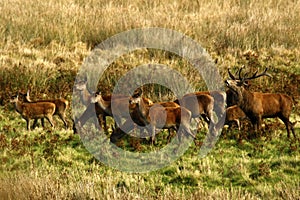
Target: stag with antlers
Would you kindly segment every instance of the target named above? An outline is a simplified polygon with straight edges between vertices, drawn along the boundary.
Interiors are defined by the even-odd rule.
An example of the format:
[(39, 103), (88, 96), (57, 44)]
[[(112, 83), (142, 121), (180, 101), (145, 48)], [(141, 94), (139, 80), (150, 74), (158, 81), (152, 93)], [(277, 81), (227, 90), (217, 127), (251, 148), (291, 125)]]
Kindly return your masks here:
[(250, 92), (245, 88), (248, 80), (255, 79), (262, 76), (266, 76), (273, 77), (267, 73), (267, 68), (259, 75), (257, 70), (252, 76), (246, 77), (247, 73), (242, 77), (241, 73), (243, 68), (240, 68), (238, 72), (238, 78), (231, 73), (229, 69), (228, 70), (229, 75), (232, 80), (226, 80), (225, 83), (229, 89), (233, 91), (238, 97), (238, 105), (245, 113), (252, 123), (256, 132), (261, 129), (262, 119), (265, 118), (273, 118), (277, 117), (281, 119), (284, 123), (287, 130), (287, 135), (290, 139), (290, 129), (296, 139), (295, 131), (292, 123), (288, 120), (292, 110), (293, 104), (292, 98), (284, 94), (273, 93)]

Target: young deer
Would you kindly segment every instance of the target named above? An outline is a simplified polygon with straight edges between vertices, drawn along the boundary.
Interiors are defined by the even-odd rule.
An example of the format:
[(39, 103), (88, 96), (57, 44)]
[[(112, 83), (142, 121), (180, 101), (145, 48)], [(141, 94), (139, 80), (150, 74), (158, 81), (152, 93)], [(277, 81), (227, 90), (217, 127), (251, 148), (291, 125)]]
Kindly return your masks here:
[(267, 68), (260, 74), (257, 75), (258, 71), (257, 71), (250, 77), (242, 77), (241, 72), (243, 68), (240, 68), (239, 73), (239, 78), (235, 77), (228, 68), (229, 77), (230, 75), (231, 80), (226, 80), (225, 82), (228, 88), (234, 92), (238, 97), (238, 101), (237, 105), (243, 110), (254, 126), (255, 131), (261, 130), (262, 118), (272, 118), (279, 117), (283, 121), (285, 125), (287, 130), (287, 135), (290, 139), (290, 128), (295, 138), (296, 138), (295, 132), (292, 123), (288, 120), (292, 110), (293, 104), (292, 98), (284, 94), (275, 93), (271, 93), (251, 92), (245, 89), (247, 79), (248, 80), (255, 79), (262, 76), (272, 76), (267, 73), (266, 74)]
[[(139, 88), (130, 99), (130, 104), (136, 104), (138, 110), (138, 114), (145, 123), (150, 125), (150, 130), (151, 134), (152, 144), (153, 146), (155, 139), (155, 132), (156, 128), (167, 129), (174, 129), (179, 132), (179, 127), (182, 127), (182, 130), (187, 133), (195, 139), (195, 135), (190, 131), (190, 123), (192, 115), (190, 111), (182, 107), (164, 107), (158, 104), (149, 105), (143, 100), (142, 96), (142, 92)], [(179, 141), (181, 141), (181, 134), (178, 133)]]
[[(30, 99), (29, 90), (28, 90), (26, 94), (21, 94), (22, 97), (24, 102), (27, 103), (31, 103), (46, 102), (50, 102), (55, 104), (55, 106), (56, 106), (54, 115), (58, 115), (63, 122), (66, 130), (68, 127), (68, 125), (66, 119), (66, 110), (67, 110), (69, 106), (69, 102), (65, 99), (64, 98), (54, 99), (41, 100), (33, 101)], [(38, 119), (34, 119), (33, 129), (36, 126), (37, 120)], [(42, 125), (44, 128), (44, 120), (45, 119), (41, 118)]]
[(246, 115), (241, 108), (236, 105), (233, 106), (229, 106), (231, 107), (226, 108), (226, 113), (225, 124), (230, 125), (231, 122), (235, 122), (238, 128), (239, 131), (241, 129), (240, 120), (242, 120), (248, 117)]
[(25, 103), (24, 103), (19, 100), (19, 95), (16, 95), (15, 97), (14, 95), (10, 101), (11, 103), (15, 103), (15, 108), (18, 113), (26, 120), (27, 124), (27, 130), (30, 130), (30, 120), (33, 119), (37, 119), (46, 118), (50, 123), (52, 127), (54, 127), (53, 118), (53, 114), (55, 113), (55, 109), (56, 107), (54, 103), (48, 102)]

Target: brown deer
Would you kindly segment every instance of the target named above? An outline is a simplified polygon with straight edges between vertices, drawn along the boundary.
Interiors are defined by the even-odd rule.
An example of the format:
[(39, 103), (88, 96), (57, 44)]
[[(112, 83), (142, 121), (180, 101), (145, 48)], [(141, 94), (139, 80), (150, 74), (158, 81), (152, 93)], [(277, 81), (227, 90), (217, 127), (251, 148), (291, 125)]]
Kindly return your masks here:
[(249, 80), (255, 79), (262, 76), (267, 76), (271, 77), (271, 75), (266, 72), (267, 68), (259, 75), (257, 70), (251, 77), (242, 77), (241, 72), (243, 68), (239, 68), (239, 78), (235, 77), (228, 68), (229, 77), (230, 75), (231, 80), (226, 80), (225, 82), (228, 88), (234, 92), (238, 97), (238, 101), (237, 105), (243, 110), (252, 123), (256, 132), (261, 129), (262, 119), (265, 118), (272, 118), (279, 117), (283, 121), (285, 125), (287, 130), (287, 135), (290, 139), (290, 128), (295, 138), (296, 138), (295, 132), (292, 123), (288, 120), (292, 110), (293, 104), (292, 98), (284, 94), (275, 93), (271, 93), (251, 92), (245, 89), (246, 81)]
[(236, 105), (232, 106), (231, 106), (227, 108), (226, 107), (226, 111), (225, 124), (229, 125), (232, 123), (230, 122), (235, 122), (238, 128), (239, 131), (241, 128), (240, 120), (246, 119), (247, 117), (246, 115), (241, 108)]
[(221, 91), (217, 91), (216, 90), (212, 91), (198, 91), (191, 94), (200, 95), (204, 94), (212, 96), (214, 100), (214, 104), (213, 109), (218, 117), (218, 118), (222, 117), (225, 112), (226, 104), (226, 96), (227, 96), (226, 92)]
[(33, 119), (37, 119), (46, 118), (50, 123), (52, 127), (54, 127), (53, 118), (53, 114), (55, 113), (55, 109), (56, 107), (54, 103), (48, 102), (25, 103), (24, 103), (19, 100), (19, 95), (16, 95), (15, 97), (14, 95), (10, 101), (11, 103), (15, 103), (15, 108), (18, 113), (26, 120), (27, 124), (27, 130), (30, 130), (30, 120)]
[[(28, 90), (26, 94), (24, 94), (20, 93), (20, 94), (22, 98), (25, 103), (31, 103), (46, 102), (50, 102), (55, 104), (55, 106), (56, 106), (54, 115), (58, 115), (63, 122), (66, 130), (68, 127), (68, 125), (66, 119), (66, 110), (68, 109), (69, 105), (69, 101), (63, 98), (56, 99), (52, 99), (42, 100), (33, 101), (30, 99), (29, 90)], [(35, 127), (37, 123), (37, 119), (34, 119), (33, 128)], [(42, 125), (44, 128), (44, 120), (45, 119), (41, 118)]]
[(93, 95), (88, 89), (87, 86), (87, 79), (86, 76), (83, 80), (75, 82), (74, 86), (75, 90), (79, 91), (80, 95), (80, 101), (87, 107), (91, 103), (91, 99)]
[[(91, 102), (99, 105), (105, 113), (107, 113), (109, 116), (114, 117), (116, 124), (121, 124), (121, 118), (131, 118), (130, 111), (133, 110), (135, 105), (130, 105), (129, 102), (129, 96), (121, 95), (117, 95), (112, 99), (108, 100), (104, 99), (101, 93), (96, 93), (96, 95), (95, 96), (91, 98)], [(143, 98), (143, 99), (148, 105), (152, 105), (153, 103), (150, 99), (146, 98)], [(115, 109), (114, 111), (113, 113), (113, 109)]]
[[(98, 121), (95, 121), (99, 123), (100, 127), (101, 128), (102, 128), (101, 124), (107, 124), (102, 121), (103, 119), (103, 117), (109, 116), (109, 115), (105, 113), (100, 115), (102, 116), (100, 117), (99, 118), (99, 113), (103, 113), (103, 111), (101, 107), (95, 103), (90, 103), (80, 117), (73, 122), (73, 130), (74, 134), (77, 134), (78, 132), (77, 128), (81, 128), (89, 119), (95, 115), (97, 116)], [(107, 130), (106, 128), (105, 130)]]
[(210, 128), (214, 128), (215, 123), (213, 117), (214, 102), (214, 98), (210, 95), (205, 93), (197, 92), (193, 93), (190, 93), (185, 95), (180, 99), (175, 100), (174, 102), (185, 108), (191, 112), (192, 116), (192, 118), (197, 118), (202, 119), (200, 118), (201, 116), (204, 120), (204, 121), (208, 123), (208, 126), (211, 122), (212, 127)]
[[(98, 117), (98, 121), (100, 125), (104, 123), (104, 127), (106, 127), (106, 122), (104, 121), (107, 116), (114, 117), (116, 122), (121, 123), (121, 118), (129, 118), (130, 116), (129, 112), (131, 108), (128, 109), (129, 105), (130, 107), (129, 100), (129, 96), (118, 94), (114, 95), (113, 99), (112, 100), (112, 95), (101, 95), (101, 93), (96, 93), (94, 96), (90, 97), (90, 104), (86, 109), (79, 119), (76, 119), (73, 125), (73, 129), (74, 133), (78, 133), (77, 132), (76, 126), (83, 126), (89, 118), (90, 118), (95, 114), (94, 111), (95, 110), (97, 116), (101, 115), (101, 117)], [(112, 103), (114, 104), (114, 108), (117, 108), (115, 113), (112, 112)], [(152, 104), (151, 100), (144, 98), (146, 99), (144, 100), (148, 102), (148, 104)], [(104, 129), (107, 130), (107, 128)]]
[[(79, 91), (80, 97), (80, 101), (87, 107), (85, 112), (89, 112), (91, 109), (95, 109), (96, 111), (97, 118), (101, 128), (104, 127), (104, 130), (108, 131), (107, 130), (106, 116), (109, 116), (98, 104), (92, 103), (94, 105), (90, 105), (91, 103), (91, 98), (95, 95), (89, 91), (87, 87), (87, 80), (86, 76), (83, 80), (75, 82), (74, 86), (75, 90)], [(77, 119), (76, 119), (74, 124), (73, 125), (73, 130), (76, 132), (75, 128)], [(107, 100), (110, 100), (110, 97), (107, 97)], [(84, 124), (83, 122), (82, 126)], [(86, 116), (88, 115), (83, 115)]]
[[(192, 115), (190, 111), (182, 107), (165, 107), (159, 104), (148, 105), (142, 98), (142, 90), (138, 88), (130, 99), (130, 104), (135, 104), (137, 107), (139, 116), (143, 119), (144, 123), (150, 125), (149, 130), (151, 133), (152, 146), (154, 144), (155, 138), (155, 132), (156, 128), (167, 129), (174, 129), (179, 132), (179, 127), (183, 128), (182, 130), (187, 133), (195, 139), (195, 135), (190, 131), (190, 123)], [(178, 136), (181, 142), (181, 132)]]
[[(130, 113), (131, 119), (127, 119), (121, 126), (114, 129), (110, 137), (110, 141), (114, 143), (115, 143), (123, 137), (129, 132), (135, 128), (135, 124), (141, 127), (145, 127), (147, 124), (144, 119), (143, 116), (140, 115), (140, 112), (138, 108), (135, 104), (132, 104), (130, 105), (134, 107), (131, 107)], [(148, 106), (149, 105), (150, 106), (155, 104), (156, 106), (160, 105), (164, 107), (180, 107), (177, 103), (173, 102), (160, 102), (152, 104), (149, 104), (147, 97), (142, 99), (146, 100)], [(167, 140), (170, 141), (171, 135), (171, 131), (172, 130), (168, 129), (169, 133)]]

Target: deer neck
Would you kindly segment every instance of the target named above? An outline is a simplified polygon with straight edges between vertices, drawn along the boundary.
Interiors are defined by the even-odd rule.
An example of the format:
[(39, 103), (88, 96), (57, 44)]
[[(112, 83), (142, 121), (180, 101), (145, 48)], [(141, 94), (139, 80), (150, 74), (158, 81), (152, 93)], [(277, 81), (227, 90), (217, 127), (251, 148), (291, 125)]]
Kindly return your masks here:
[(15, 108), (18, 113), (22, 113), (23, 109), (23, 103), (18, 100), (18, 101), (15, 102)]
[(142, 97), (139, 102), (138, 101), (137, 106), (141, 115), (142, 118), (146, 121), (147, 121), (147, 118), (149, 114), (150, 106), (148, 106), (144, 101)]
[(81, 95), (80, 96), (81, 101), (86, 105), (88, 105), (90, 101), (91, 96), (90, 92), (86, 89), (82, 90), (80, 92)]
[(247, 112), (247, 111), (249, 107), (249, 104), (250, 106), (252, 102), (253, 104), (253, 93), (252, 93), (244, 88), (243, 87), (239, 89), (241, 90), (238, 90), (237, 95), (238, 93), (238, 106), (243, 110)]

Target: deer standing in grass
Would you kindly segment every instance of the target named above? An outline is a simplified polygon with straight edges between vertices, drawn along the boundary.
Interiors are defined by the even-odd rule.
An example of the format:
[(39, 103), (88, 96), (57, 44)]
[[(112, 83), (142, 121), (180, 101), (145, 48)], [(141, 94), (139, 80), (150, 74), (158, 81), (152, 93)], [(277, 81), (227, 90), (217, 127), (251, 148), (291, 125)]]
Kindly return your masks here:
[(227, 108), (226, 107), (226, 111), (225, 124), (230, 125), (231, 122), (235, 122), (238, 128), (239, 131), (241, 128), (240, 120), (246, 119), (247, 117), (243, 110), (239, 107), (236, 105), (233, 106), (231, 106)]
[(88, 89), (87, 86), (87, 79), (86, 76), (83, 80), (75, 82), (74, 86), (75, 90), (79, 91), (80, 95), (80, 101), (87, 107), (91, 103), (91, 99), (93, 95)]
[[(112, 95), (105, 95), (105, 96), (100, 93), (96, 93), (95, 95), (91, 95), (89, 98), (90, 103), (85, 111), (81, 116), (79, 119), (75, 120), (75, 122), (73, 126), (74, 133), (78, 132), (76, 131), (76, 125), (80, 125), (78, 126), (84, 125), (87, 120), (93, 116), (94, 112), (92, 111), (96, 110), (96, 114), (97, 116), (101, 115), (98, 118), (100, 125), (104, 120), (105, 124), (104, 127), (106, 127), (106, 122), (105, 117), (110, 116), (110, 117), (114, 117), (115, 123), (116, 121), (119, 125), (121, 122), (121, 118), (129, 118), (130, 114), (129, 110), (131, 109), (129, 106), (129, 96), (124, 95), (120, 94), (117, 94), (112, 97)], [(152, 104), (151, 100), (145, 98), (145, 100), (148, 104)], [(116, 110), (113, 114), (112, 110), (112, 103)], [(101, 118), (104, 117), (104, 119)]]
[(30, 120), (33, 119), (37, 119), (46, 118), (50, 123), (52, 127), (54, 127), (53, 118), (53, 116), (55, 112), (56, 107), (54, 103), (48, 102), (25, 103), (24, 103), (19, 100), (19, 95), (15, 95), (17, 96), (13, 96), (10, 102), (15, 103), (15, 108), (18, 113), (26, 120), (27, 124), (27, 130), (30, 130)]
[(210, 95), (212, 97), (213, 97), (214, 102), (213, 109), (218, 117), (218, 118), (222, 117), (225, 112), (226, 104), (226, 92), (221, 91), (217, 91), (216, 90), (212, 91), (200, 91), (192, 93), (192, 94), (199, 95), (205, 95), (203, 94)]
[[(54, 99), (41, 100), (33, 101), (30, 99), (29, 90), (28, 90), (26, 94), (21, 94), (22, 97), (24, 102), (27, 103), (31, 103), (46, 102), (50, 102), (55, 104), (55, 111), (54, 115), (58, 115), (63, 122), (66, 130), (68, 127), (68, 125), (66, 119), (66, 110), (67, 110), (69, 106), (69, 102), (65, 99), (64, 98)], [(37, 123), (37, 119), (34, 119), (33, 127), (34, 129)], [(41, 118), (42, 125), (44, 128), (44, 118)]]
[[(143, 100), (142, 95), (142, 90), (138, 88), (130, 99), (130, 104), (136, 104), (138, 111), (139, 115), (144, 122), (144, 124), (150, 125), (149, 130), (151, 134), (152, 145), (154, 144), (155, 138), (155, 134), (156, 128), (167, 129), (174, 129), (178, 132), (180, 126), (184, 132), (195, 138), (195, 136), (190, 130), (190, 123), (192, 115), (190, 111), (182, 107), (165, 107), (161, 105), (157, 104), (149, 105)], [(181, 133), (178, 133), (179, 141), (181, 141)]]
[[(147, 126), (147, 122), (145, 122), (145, 120), (143, 116), (141, 116), (139, 109), (136, 105), (137, 104), (130, 104), (131, 110), (130, 108), (130, 113), (131, 119), (127, 119), (121, 126), (113, 130), (113, 131), (110, 137), (110, 141), (114, 143), (121, 139), (123, 137), (129, 132), (135, 128), (135, 125), (137, 125), (141, 128)], [(154, 106), (173, 107), (180, 107), (177, 103), (173, 102), (165, 102), (151, 103), (149, 102), (150, 100), (146, 98), (143, 97), (144, 103), (145, 101), (148, 106)], [(169, 133), (167, 140), (170, 141), (171, 135), (171, 131), (172, 130), (168, 129)]]
[[(84, 80), (76, 82), (74, 85), (75, 90), (79, 91), (80, 95), (80, 99), (82, 103), (86, 106), (86, 108), (85, 112), (89, 112), (93, 109), (95, 109), (98, 120), (99, 123), (101, 128), (104, 127), (104, 131), (105, 130), (109, 129), (107, 128), (106, 117), (109, 116), (98, 104), (92, 103), (91, 104), (91, 99), (93, 96), (93, 94), (88, 90), (87, 85), (87, 79), (85, 76)], [(91, 114), (88, 118), (88, 114), (83, 114), (82, 120), (85, 122), (80, 124), (83, 125), (84, 125), (84, 123), (92, 116)], [(73, 129), (75, 133), (76, 131), (76, 123), (79, 122), (81, 122), (76, 119), (73, 125)], [(85, 117), (86, 119), (86, 120), (84, 119)], [(111, 99), (106, 99), (109, 100)]]
[(214, 98), (210, 95), (205, 93), (199, 92), (195, 92), (197, 93), (190, 93), (185, 95), (180, 99), (175, 100), (176, 103), (180, 104), (180, 106), (185, 108), (191, 112), (192, 116), (192, 118), (197, 118), (202, 119), (199, 117), (202, 117), (207, 124), (212, 126), (208, 127), (211, 128), (209, 129), (215, 131), (215, 122), (213, 117), (214, 103)]
[(255, 79), (262, 76), (267, 76), (272, 77), (266, 72), (267, 68), (260, 74), (257, 75), (258, 71), (257, 71), (250, 77), (241, 77), (241, 72), (243, 68), (240, 68), (239, 73), (239, 78), (235, 77), (228, 68), (229, 77), (230, 75), (231, 80), (226, 80), (225, 83), (229, 89), (233, 91), (238, 97), (238, 101), (237, 105), (243, 110), (252, 123), (256, 132), (261, 129), (262, 119), (265, 118), (272, 118), (279, 117), (284, 123), (286, 127), (287, 133), (288, 138), (290, 138), (290, 129), (296, 139), (295, 131), (292, 123), (288, 120), (292, 110), (293, 104), (292, 98), (284, 94), (275, 93), (271, 93), (251, 92), (244, 88), (247, 80)]
[[(120, 95), (116, 95), (113, 99), (109, 100), (105, 100), (101, 94), (102, 93), (98, 93), (95, 95), (96, 96), (91, 98), (91, 102), (98, 104), (109, 116), (114, 117), (115, 123), (116, 121), (119, 126), (121, 123), (121, 118), (130, 118), (131, 116), (130, 112), (134, 111), (135, 105), (128, 104), (130, 103), (129, 102), (130, 96)], [(146, 98), (143, 98), (144, 102), (148, 105), (152, 105), (153, 103), (150, 99)], [(114, 108), (114, 113), (113, 111)]]

